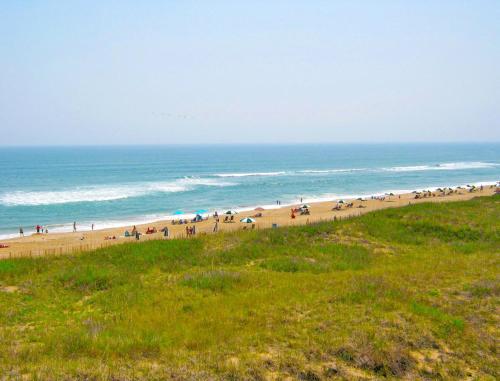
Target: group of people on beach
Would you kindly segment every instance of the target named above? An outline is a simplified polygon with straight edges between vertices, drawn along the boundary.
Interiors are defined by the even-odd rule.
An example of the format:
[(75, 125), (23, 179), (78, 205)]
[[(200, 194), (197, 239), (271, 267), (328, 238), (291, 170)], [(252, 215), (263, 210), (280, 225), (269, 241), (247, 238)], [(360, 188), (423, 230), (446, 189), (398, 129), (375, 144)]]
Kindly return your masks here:
[(304, 215), (310, 215), (310, 212), (309, 207), (304, 205), (305, 206), (303, 206), (296, 208), (291, 208), (291, 213), (290, 215), (291, 219), (295, 219), (297, 214)]
[[(134, 225), (130, 233), (127, 229), (124, 234), (125, 237), (133, 237), (137, 240), (139, 240), (142, 233), (138, 230), (136, 226)], [(145, 232), (146, 236), (147, 235), (158, 233), (158, 232), (155, 226), (151, 227), (148, 226)], [(167, 226), (166, 226), (159, 230), (163, 235), (166, 238), (170, 237), (169, 236), (169, 230)]]
[[(46, 226), (45, 228), (41, 225), (37, 224), (35, 227), (36, 234), (44, 234), (42, 233), (48, 234), (48, 229)], [(19, 231), (20, 237), (24, 237), (24, 231), (23, 227), (19, 227)]]
[[(467, 185), (465, 188), (459, 186), (454, 189), (450, 187), (440, 188), (433, 190), (413, 191), (413, 198), (418, 199), (451, 195), (456, 194), (461, 194), (465, 191), (470, 193), (478, 191), (483, 191), (484, 186)], [(176, 220), (172, 220), (172, 225), (181, 224), (186, 225), (186, 236), (191, 236), (196, 235), (196, 225), (188, 226), (189, 223), (197, 223), (208, 219), (208, 217), (204, 218), (198, 213), (192, 220), (182, 219)], [(297, 215), (310, 215), (310, 211), (307, 205), (296, 208), (291, 208), (290, 213), (291, 219), (295, 219)], [(346, 203), (339, 200), (332, 209), (334, 211), (339, 211), (345, 208), (353, 208), (354, 202)], [(397, 196), (400, 200), (402, 195), (395, 195), (392, 193), (387, 193), (384, 195), (370, 196), (371, 200), (385, 201), (387, 197)], [(138, 240), (141, 234), (134, 225), (131, 233), (126, 231), (125, 237), (134, 237)], [(217, 211), (213, 215), (214, 221), (213, 232), (217, 232), (219, 228), (220, 217)], [(36, 234), (48, 234), (48, 227), (37, 224), (35, 227)], [(224, 223), (235, 222), (234, 216), (228, 212), (223, 221)], [(157, 232), (156, 227), (148, 228), (144, 234), (152, 234)], [(165, 237), (169, 237), (169, 231), (168, 227), (163, 227), (161, 231)], [(73, 232), (77, 232), (77, 223), (75, 220), (72, 225)], [(20, 237), (24, 237), (24, 229), (20, 225), (19, 230)], [(499, 184), (489, 186), (497, 189), (496, 193), (500, 193)], [(276, 205), (282, 205), (281, 200), (276, 200)], [(254, 217), (262, 217), (262, 213), (257, 213)], [(94, 225), (92, 222), (90, 230), (94, 231)], [(360, 203), (359, 208), (367, 207)], [(367, 201), (362, 198), (358, 198), (359, 201)], [(106, 239), (117, 239), (113, 236)], [(300, 200), (302, 205), (303, 198), (301, 196)], [(255, 210), (263, 210), (261, 207)]]
[(187, 237), (196, 235), (196, 225), (194, 225), (190, 227), (188, 226), (186, 226), (186, 235)]
[[(48, 228), (47, 226), (43, 227), (45, 226), (38, 224), (33, 228), (36, 232), (36, 234), (48, 234), (49, 232)], [(19, 233), (20, 237), (24, 237), (24, 229), (21, 225), (19, 228)], [(72, 225), (72, 229), (74, 233), (77, 232), (77, 224), (75, 220)], [(95, 226), (93, 222), (91, 225), (91, 230), (93, 231)]]

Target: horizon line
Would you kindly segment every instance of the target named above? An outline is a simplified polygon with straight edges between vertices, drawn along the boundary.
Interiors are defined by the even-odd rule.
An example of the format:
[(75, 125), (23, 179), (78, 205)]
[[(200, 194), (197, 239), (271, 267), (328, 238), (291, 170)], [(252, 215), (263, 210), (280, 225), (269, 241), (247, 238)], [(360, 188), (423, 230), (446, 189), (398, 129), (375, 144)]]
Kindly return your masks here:
[(173, 146), (229, 146), (233, 145), (238, 146), (296, 146), (319, 145), (408, 145), (413, 144), (418, 145), (427, 144), (431, 145), (436, 144), (458, 144), (499, 144), (500, 140), (494, 140), (492, 141), (383, 141), (371, 142), (367, 141), (323, 142), (220, 142), (198, 143), (109, 143), (81, 144), (67, 143), (69, 144), (14, 144), (0, 145), (0, 149), (7, 148), (40, 148), (89, 147), (150, 147)]

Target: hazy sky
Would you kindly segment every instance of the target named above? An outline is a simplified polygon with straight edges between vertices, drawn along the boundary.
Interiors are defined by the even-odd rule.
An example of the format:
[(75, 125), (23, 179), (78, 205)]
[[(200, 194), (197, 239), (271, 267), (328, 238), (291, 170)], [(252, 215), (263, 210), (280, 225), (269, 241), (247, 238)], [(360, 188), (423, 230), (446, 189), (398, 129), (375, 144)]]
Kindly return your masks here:
[(179, 143), (401, 141), (500, 141), (500, 1), (419, 0), (385, 1), (271, 1), (22, 1), (0, 1), (0, 145), (35, 144), (106, 144)]

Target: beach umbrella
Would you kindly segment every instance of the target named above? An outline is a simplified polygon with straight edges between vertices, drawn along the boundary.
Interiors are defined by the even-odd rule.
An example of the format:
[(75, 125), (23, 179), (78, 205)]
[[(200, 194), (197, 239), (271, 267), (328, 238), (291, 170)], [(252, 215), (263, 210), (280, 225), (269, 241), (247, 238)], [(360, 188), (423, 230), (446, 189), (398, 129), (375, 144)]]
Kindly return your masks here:
[(173, 214), (176, 215), (180, 215), (184, 214), (184, 212), (180, 210), (175, 211)]
[(343, 200), (339, 200), (338, 203), (342, 204), (345, 202)]
[(253, 218), (247, 217), (242, 219), (241, 218), (240, 222), (247, 223), (253, 223), (256, 221)]
[(261, 207), (258, 207), (253, 210), (257, 211), (264, 211), (265, 209)]
[(309, 204), (305, 204), (301, 206), (302, 209), (306, 209), (310, 208), (310, 205)]
[(233, 210), (229, 210), (224, 213), (228, 215), (233, 215), (237, 214), (237, 212)]

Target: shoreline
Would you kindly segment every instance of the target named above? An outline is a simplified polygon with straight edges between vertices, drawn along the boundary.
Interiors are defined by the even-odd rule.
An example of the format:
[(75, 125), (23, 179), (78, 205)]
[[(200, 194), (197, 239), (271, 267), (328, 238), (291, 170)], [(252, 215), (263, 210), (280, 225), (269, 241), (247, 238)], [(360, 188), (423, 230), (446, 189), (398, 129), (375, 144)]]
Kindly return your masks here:
[[(80, 233), (87, 232), (126, 228), (134, 225), (139, 226), (158, 223), (158, 222), (175, 220), (180, 218), (191, 219), (195, 217), (196, 212), (185, 212), (181, 215), (157, 213), (153, 214), (127, 217), (122, 219), (118, 218), (112, 218), (105, 220), (85, 221), (77, 221), (78, 229)], [(381, 196), (385, 194), (393, 193), (397, 195), (426, 190), (434, 191), (440, 188), (454, 188), (461, 187), (466, 188), (466, 184), (441, 185), (440, 187), (436, 186), (417, 187), (412, 189), (393, 189), (370, 192), (362, 192), (355, 194), (331, 194), (327, 193), (315, 196), (304, 197), (302, 202), (314, 204), (324, 202), (333, 202), (340, 199), (347, 200), (352, 200), (358, 198), (369, 198), (373, 196)], [(253, 205), (233, 206), (225, 208), (219, 207), (209, 208), (208, 213), (212, 214), (216, 211), (221, 215), (226, 209), (231, 209), (241, 213), (252, 211), (257, 207), (261, 207), (267, 210), (278, 209), (284, 207), (291, 207), (301, 202), (298, 198), (294, 200), (288, 200), (279, 205), (275, 204), (256, 203)], [(73, 233), (73, 228), (72, 223), (50, 223), (43, 226), (48, 228), (50, 234), (56, 234)], [(9, 233), (0, 234), (0, 244), (4, 241), (15, 239), (19, 237), (19, 231), (13, 231)], [(477, 187), (495, 185), (499, 184), (499, 181), (483, 181), (481, 182), (471, 182), (467, 184)], [(35, 228), (25, 229), (25, 235), (30, 236), (36, 233)], [(96, 228), (94, 230), (90, 229), (93, 224)]]
[[(367, 198), (361, 201), (356, 198), (344, 199), (345, 203), (340, 210), (331, 210), (338, 203), (334, 200), (312, 202), (304, 198), (304, 203), (310, 204), (310, 215), (304, 215), (296, 214), (296, 218), (291, 218), (291, 207), (297, 207), (301, 204), (288, 204), (262, 210), (262, 217), (255, 218), (255, 223), (248, 224), (239, 221), (245, 217), (249, 217), (259, 213), (253, 209), (239, 212), (234, 219), (235, 223), (223, 223), (224, 215), (220, 215), (220, 222), (218, 226), (218, 231), (225, 232), (246, 229), (266, 229), (275, 226), (292, 226), (331, 220), (355, 217), (373, 211), (393, 207), (401, 207), (411, 204), (426, 202), (440, 202), (463, 201), (480, 196), (492, 196), (499, 187), (489, 184), (482, 189), (476, 188), (472, 191), (464, 187), (447, 188), (446, 196), (436, 190), (440, 188), (428, 189), (435, 196), (424, 197), (415, 199), (415, 193), (395, 193), (391, 196), (385, 195), (383, 200)], [(28, 236), (8, 239), (1, 239), (0, 243), (9, 247), (0, 248), (0, 259), (23, 257), (67, 254), (92, 250), (113, 245), (129, 242), (138, 242), (132, 237), (124, 237), (124, 230), (131, 231), (132, 226), (120, 226), (91, 231), (51, 233), (47, 234), (33, 234)], [(142, 233), (139, 241), (149, 240), (186, 238), (186, 226), (196, 226), (197, 235), (213, 233), (215, 222), (214, 217), (210, 216), (204, 221), (179, 225), (173, 225), (171, 219), (165, 219), (137, 225), (137, 229)], [(169, 230), (169, 237), (165, 238), (159, 230), (167, 226)], [(151, 234), (144, 234), (148, 227), (156, 228), (158, 232)], [(353, 203), (352, 207), (345, 207), (348, 203)], [(187, 215), (179, 217), (188, 219)], [(451, 194), (448, 189), (454, 189)], [(113, 236), (115, 239), (106, 239)]]

